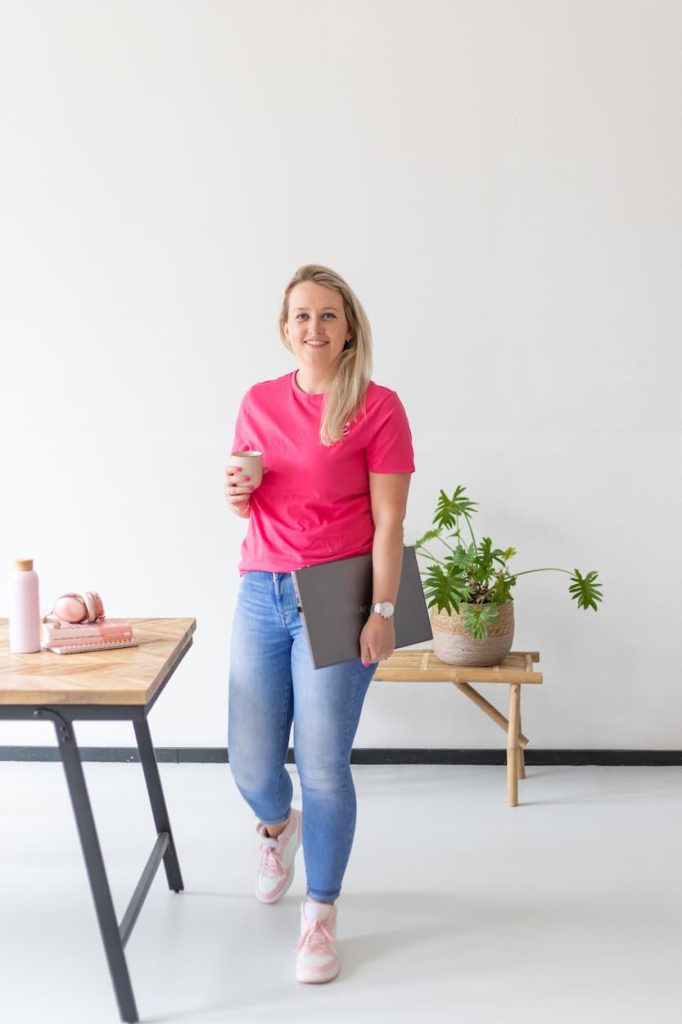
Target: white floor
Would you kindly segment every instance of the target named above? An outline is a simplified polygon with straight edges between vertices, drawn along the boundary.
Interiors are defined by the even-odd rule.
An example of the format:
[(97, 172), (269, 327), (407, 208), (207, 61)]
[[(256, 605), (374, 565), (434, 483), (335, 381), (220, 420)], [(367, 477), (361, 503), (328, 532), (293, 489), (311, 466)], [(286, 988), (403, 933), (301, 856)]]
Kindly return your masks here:
[[(682, 768), (529, 767), (520, 787), (521, 805), (508, 809), (504, 767), (354, 767), (359, 805), (357, 836), (338, 909), (343, 973), (328, 986), (303, 986), (292, 978), (300, 903), (305, 888), (302, 854), (293, 888), (280, 904), (264, 907), (252, 896), (257, 842), (251, 813), (238, 796), (226, 765), (162, 765), (161, 770), (186, 888), (180, 896), (169, 892), (160, 869), (125, 952), (142, 1021), (196, 1024), (212, 1022), (417, 1022), (597, 1024), (679, 1024), (682, 1020)], [(118, 1017), (60, 764), (0, 763), (0, 1018), (7, 1024), (115, 1024)], [(154, 839), (140, 765), (87, 763), (85, 769), (118, 914), (123, 913)]]

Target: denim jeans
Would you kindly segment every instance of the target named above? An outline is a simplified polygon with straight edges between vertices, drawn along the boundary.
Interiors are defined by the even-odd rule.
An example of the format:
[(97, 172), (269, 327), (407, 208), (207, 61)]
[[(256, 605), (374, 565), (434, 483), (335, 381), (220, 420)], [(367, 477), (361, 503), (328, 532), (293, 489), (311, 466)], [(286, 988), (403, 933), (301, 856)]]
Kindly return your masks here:
[(270, 826), (284, 822), (290, 814), (293, 786), (285, 765), (292, 721), (294, 728), (294, 754), (302, 791), (303, 841), (308, 896), (316, 900), (333, 901), (338, 897), (351, 850), (356, 825), (356, 796), (350, 768), (350, 756), (363, 702), (377, 663), (364, 667), (360, 659), (316, 670), (313, 665), (290, 573), (250, 571), (242, 576), (233, 626), (229, 686), (228, 752), (231, 770), (238, 789), (259, 820)]

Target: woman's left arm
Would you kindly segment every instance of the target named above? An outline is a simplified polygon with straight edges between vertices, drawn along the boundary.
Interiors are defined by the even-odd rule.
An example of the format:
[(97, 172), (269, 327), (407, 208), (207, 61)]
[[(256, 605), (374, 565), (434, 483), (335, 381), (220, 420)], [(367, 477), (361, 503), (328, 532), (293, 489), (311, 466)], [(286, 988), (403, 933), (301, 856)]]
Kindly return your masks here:
[[(411, 477), (410, 473), (381, 474), (369, 472), (369, 478), (372, 513), (375, 529), (372, 552), (373, 580), (372, 604), (389, 600), (395, 607), (401, 574), (403, 551), (403, 526)], [(360, 636), (360, 649), (362, 661), (367, 664), (389, 658), (395, 647), (395, 630), (394, 619), (384, 619), (377, 613), (371, 612)]]

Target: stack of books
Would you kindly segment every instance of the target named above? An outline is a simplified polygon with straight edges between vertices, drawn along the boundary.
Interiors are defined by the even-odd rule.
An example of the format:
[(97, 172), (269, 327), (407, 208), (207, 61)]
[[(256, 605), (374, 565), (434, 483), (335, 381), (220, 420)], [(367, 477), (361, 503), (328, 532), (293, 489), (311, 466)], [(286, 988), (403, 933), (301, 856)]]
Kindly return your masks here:
[(74, 624), (57, 622), (44, 622), (42, 628), (42, 647), (58, 654), (81, 653), (135, 646), (140, 643), (133, 638), (133, 629), (130, 621), (118, 618), (109, 619), (102, 617), (95, 622)]

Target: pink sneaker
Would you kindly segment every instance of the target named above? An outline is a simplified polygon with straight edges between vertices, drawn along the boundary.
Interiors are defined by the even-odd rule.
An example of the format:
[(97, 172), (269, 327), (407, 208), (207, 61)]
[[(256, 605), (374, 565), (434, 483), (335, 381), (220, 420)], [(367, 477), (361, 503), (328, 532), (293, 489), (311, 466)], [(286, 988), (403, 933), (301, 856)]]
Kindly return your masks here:
[(276, 839), (268, 835), (265, 825), (259, 822), (256, 829), (260, 839), (260, 852), (261, 856), (256, 886), (256, 896), (263, 903), (274, 903), (284, 896), (293, 881), (295, 869), (295, 857), (302, 841), (302, 824), (300, 811), (293, 809), (286, 827)]
[(296, 967), (296, 980), (306, 983), (326, 983), (336, 977), (339, 971), (338, 945), (336, 935), (336, 923), (337, 913), (336, 904), (323, 904), (308, 899), (301, 907), (301, 935), (295, 947), (298, 951)]

